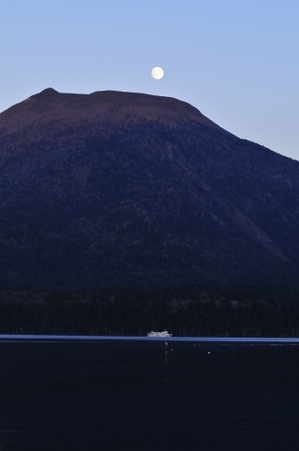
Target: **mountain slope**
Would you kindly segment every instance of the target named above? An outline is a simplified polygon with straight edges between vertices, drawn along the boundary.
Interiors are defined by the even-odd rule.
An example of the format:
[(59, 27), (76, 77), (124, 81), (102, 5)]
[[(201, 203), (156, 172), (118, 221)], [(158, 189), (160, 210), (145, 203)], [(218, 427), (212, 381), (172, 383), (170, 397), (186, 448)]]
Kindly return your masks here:
[(55, 290), (95, 290), (107, 287), (199, 286), (204, 287), (244, 286), (253, 289), (278, 285), (296, 289), (299, 270), (299, 234), (297, 230), (299, 215), (299, 163), (253, 143), (239, 139), (215, 124), (190, 105), (175, 99), (138, 94), (115, 92), (97, 92), (90, 95), (62, 94), (50, 88), (0, 113), (0, 288), (5, 289)]

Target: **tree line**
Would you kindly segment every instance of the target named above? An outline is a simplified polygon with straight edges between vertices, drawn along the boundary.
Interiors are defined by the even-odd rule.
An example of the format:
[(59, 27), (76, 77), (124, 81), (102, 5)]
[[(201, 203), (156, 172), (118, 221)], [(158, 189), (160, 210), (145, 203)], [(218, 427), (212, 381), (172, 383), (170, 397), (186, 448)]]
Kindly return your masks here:
[(201, 292), (196, 295), (183, 297), (183, 293), (174, 293), (163, 289), (148, 294), (144, 291), (125, 290), (117, 292), (86, 293), (72, 293), (58, 292), (52, 293), (12, 292), (0, 291), (0, 334), (101, 335), (125, 335), (144, 336), (151, 330), (162, 330), (167, 329), (176, 336), (201, 336), (278, 337), (299, 337), (299, 303), (296, 296), (281, 300), (277, 296), (269, 299), (251, 297), (244, 295), (238, 297), (220, 294)]

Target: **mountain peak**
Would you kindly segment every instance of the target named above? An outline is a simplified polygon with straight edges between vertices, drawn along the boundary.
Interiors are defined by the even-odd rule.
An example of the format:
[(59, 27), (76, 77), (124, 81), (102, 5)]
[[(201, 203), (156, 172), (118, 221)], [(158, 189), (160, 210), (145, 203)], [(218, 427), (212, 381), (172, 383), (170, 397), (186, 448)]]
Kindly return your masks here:
[(14, 128), (26, 127), (41, 120), (44, 124), (58, 120), (76, 123), (83, 121), (93, 119), (97, 121), (105, 117), (112, 123), (126, 122), (128, 117), (133, 121), (159, 121), (177, 126), (190, 121), (212, 128), (224, 134), (232, 136), (232, 134), (222, 128), (203, 115), (198, 109), (186, 102), (170, 97), (159, 96), (142, 93), (137, 93), (113, 91), (98, 91), (88, 94), (61, 93), (50, 87), (38, 93), (31, 96), (22, 102), (17, 104), (0, 114), (0, 126), (10, 131)]
[(50, 87), (45, 89), (39, 93), (33, 96), (33, 97), (37, 97), (45, 99), (50, 99), (58, 96), (60, 93), (54, 89)]
[(189, 104), (176, 99), (145, 94), (107, 91), (90, 94), (64, 94), (48, 88), (0, 114), (0, 288), (42, 290), (99, 290), (106, 287), (145, 286), (258, 287), (291, 286), (297, 289), (299, 277), (299, 236), (295, 226), (298, 222), (299, 164), (250, 142), (241, 140), (222, 129)]

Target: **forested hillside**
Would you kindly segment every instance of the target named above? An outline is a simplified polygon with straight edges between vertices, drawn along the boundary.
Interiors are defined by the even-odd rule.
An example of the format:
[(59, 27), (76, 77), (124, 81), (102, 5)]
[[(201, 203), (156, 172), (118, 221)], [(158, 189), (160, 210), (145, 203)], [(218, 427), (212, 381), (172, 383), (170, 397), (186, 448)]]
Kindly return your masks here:
[(199, 290), (242, 286), (254, 291), (288, 288), (299, 292), (299, 163), (255, 144), (235, 137), (215, 124), (190, 105), (175, 99), (139, 94), (115, 92), (97, 92), (90, 95), (62, 94), (52, 89), (47, 89), (0, 114), (0, 289), (6, 290), (51, 291), (100, 291), (104, 289), (126, 287), (154, 289), (160, 287), (171, 289), (192, 286)]

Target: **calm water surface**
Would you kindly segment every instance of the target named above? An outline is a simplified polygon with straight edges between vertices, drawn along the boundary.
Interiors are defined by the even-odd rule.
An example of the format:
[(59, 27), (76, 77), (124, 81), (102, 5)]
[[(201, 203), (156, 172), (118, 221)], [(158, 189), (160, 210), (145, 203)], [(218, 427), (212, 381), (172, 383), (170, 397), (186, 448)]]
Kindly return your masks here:
[(299, 345), (298, 341), (254, 342), (183, 339), (156, 340), (151, 339), (79, 340), (0, 340), (0, 451), (21, 450), (87, 450), (153, 451), (258, 450), (299, 450)]

